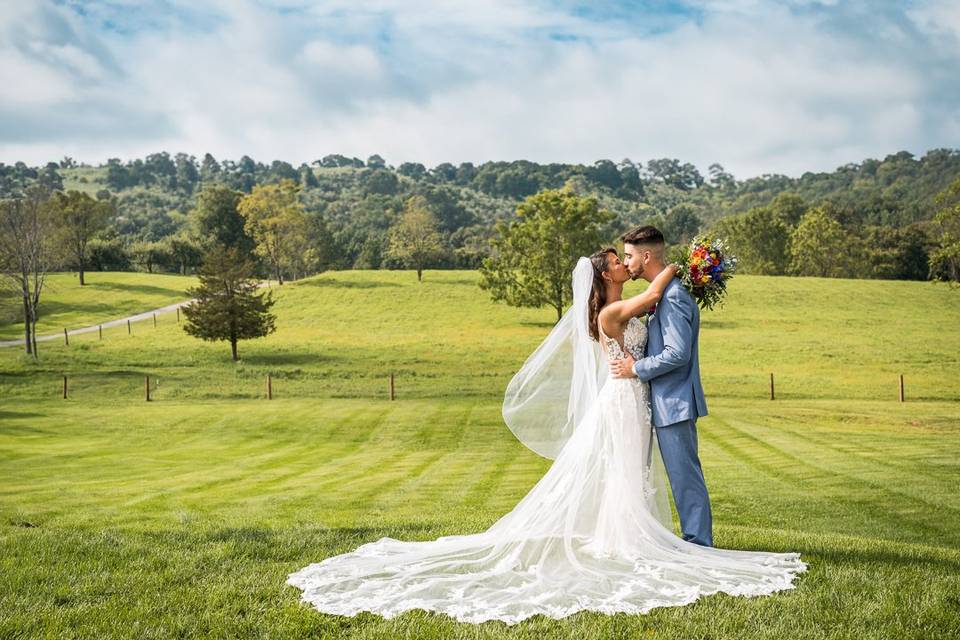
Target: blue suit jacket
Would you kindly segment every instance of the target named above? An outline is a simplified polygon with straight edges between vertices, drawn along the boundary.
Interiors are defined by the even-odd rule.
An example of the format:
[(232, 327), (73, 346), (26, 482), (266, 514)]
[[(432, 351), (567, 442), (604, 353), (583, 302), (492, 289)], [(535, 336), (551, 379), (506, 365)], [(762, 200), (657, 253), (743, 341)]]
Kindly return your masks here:
[(693, 298), (678, 279), (674, 278), (668, 285), (655, 312), (649, 319), (645, 357), (635, 363), (634, 370), (639, 379), (650, 382), (652, 421), (657, 428), (707, 415), (707, 408), (700, 379), (698, 345), (700, 318), (699, 309)]

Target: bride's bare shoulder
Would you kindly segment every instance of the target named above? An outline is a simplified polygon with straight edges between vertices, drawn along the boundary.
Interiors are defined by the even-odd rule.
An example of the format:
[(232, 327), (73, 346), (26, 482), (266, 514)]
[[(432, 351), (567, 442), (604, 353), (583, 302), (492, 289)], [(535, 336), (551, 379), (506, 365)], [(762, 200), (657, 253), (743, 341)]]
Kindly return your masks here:
[(622, 332), (622, 324), (619, 319), (618, 310), (614, 307), (620, 302), (615, 302), (605, 305), (599, 312), (597, 318), (598, 325), (603, 333), (608, 336), (617, 335)]

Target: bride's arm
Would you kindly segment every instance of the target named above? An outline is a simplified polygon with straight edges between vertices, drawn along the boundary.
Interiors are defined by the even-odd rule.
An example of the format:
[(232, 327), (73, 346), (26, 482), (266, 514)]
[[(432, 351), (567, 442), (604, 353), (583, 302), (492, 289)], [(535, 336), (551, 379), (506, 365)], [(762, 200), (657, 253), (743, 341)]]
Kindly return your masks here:
[(675, 276), (678, 270), (677, 265), (671, 264), (658, 274), (645, 291), (632, 297), (609, 305), (609, 313), (616, 322), (624, 323), (631, 317), (638, 316), (645, 312), (654, 304), (659, 302), (666, 288)]

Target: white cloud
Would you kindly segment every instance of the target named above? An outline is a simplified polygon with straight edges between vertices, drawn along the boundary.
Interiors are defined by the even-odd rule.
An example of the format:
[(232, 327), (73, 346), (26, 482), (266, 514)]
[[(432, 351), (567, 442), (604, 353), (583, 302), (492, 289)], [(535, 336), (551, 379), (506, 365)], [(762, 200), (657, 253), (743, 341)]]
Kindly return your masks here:
[[(600, 19), (530, 2), (331, 1), (322, 4), (225, 2), (204, 7), (203, 28), (186, 28), (189, 19), (166, 13), (156, 20), (144, 14), (133, 33), (100, 31), (62, 7), (8, 17), (0, 28), (0, 82), (20, 89), (0, 99), (0, 161), (41, 162), (68, 154), (93, 163), (112, 156), (133, 157), (163, 149), (235, 159), (245, 153), (259, 160), (311, 161), (328, 153), (383, 154), (390, 163), (514, 159), (586, 163), (598, 159), (677, 157), (703, 168), (717, 160), (740, 177), (775, 171), (797, 175), (906, 149), (918, 153), (937, 146), (960, 146), (960, 97), (942, 82), (960, 60), (954, 37), (957, 14), (945, 3), (922, 5), (901, 22), (877, 11), (878, 23), (852, 28), (863, 17), (823, 3), (795, 2), (788, 6), (751, 0), (696, 3), (697, 19), (649, 14)], [(27, 21), (33, 26), (30, 46), (17, 45), (9, 27)], [(928, 43), (911, 32), (911, 26), (938, 37)], [(865, 30), (886, 35), (880, 43), (864, 36)], [(60, 23), (44, 32), (42, 19)]]

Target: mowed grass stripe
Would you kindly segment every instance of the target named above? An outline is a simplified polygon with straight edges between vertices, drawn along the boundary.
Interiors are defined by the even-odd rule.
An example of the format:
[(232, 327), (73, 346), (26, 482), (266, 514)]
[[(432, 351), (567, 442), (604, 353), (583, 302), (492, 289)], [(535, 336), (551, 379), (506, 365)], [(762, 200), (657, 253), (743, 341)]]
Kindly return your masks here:
[[(740, 418), (735, 421), (738, 426), (734, 426), (733, 421), (725, 423), (726, 428), (751, 441), (756, 447), (777, 455), (793, 463), (790, 469), (800, 465), (820, 474), (834, 476), (833, 481), (844, 486), (849, 486), (851, 481), (861, 483), (875, 493), (887, 492), (912, 499), (921, 504), (936, 505), (937, 509), (955, 511), (960, 519), (960, 510), (939, 500), (934, 503), (929, 503), (930, 495), (922, 491), (907, 491), (915, 482), (898, 482), (894, 485), (889, 482), (890, 473), (888, 469), (877, 469), (876, 461), (860, 458), (813, 442), (801, 432), (785, 429), (771, 429), (760, 422)], [(915, 475), (915, 470), (908, 468), (898, 475), (910, 478)], [(837, 476), (843, 479), (838, 482)]]
[[(822, 474), (828, 474), (829, 480), (809, 480), (827, 488), (842, 487), (843, 491), (836, 494), (834, 499), (863, 512), (868, 512), (877, 518), (889, 522), (901, 531), (920, 537), (937, 530), (943, 518), (960, 519), (960, 512), (946, 505), (940, 504), (915, 493), (901, 490), (902, 483), (882, 483), (867, 479), (847, 471), (842, 459), (838, 456), (833, 464), (829, 464), (822, 456), (803, 456), (779, 448), (752, 435), (746, 430), (733, 426), (731, 421), (723, 425), (731, 432), (735, 432), (743, 439), (750, 441), (754, 448), (776, 455), (786, 461), (794, 468), (806, 468)], [(860, 496), (869, 495), (869, 499), (848, 500), (843, 494), (854, 487), (861, 488), (854, 495)], [(740, 451), (745, 458), (754, 459), (756, 454), (751, 454), (745, 446)], [(910, 499), (906, 503), (903, 498)]]
[[(816, 453), (827, 463), (841, 466), (857, 477), (867, 481), (883, 484), (888, 484), (891, 477), (904, 478), (896, 484), (910, 489), (909, 495), (922, 496), (923, 500), (932, 501), (954, 511), (960, 510), (960, 494), (944, 487), (942, 481), (943, 470), (927, 464), (919, 453), (924, 449), (916, 444), (914, 455), (900, 445), (893, 451), (889, 446), (885, 448), (870, 446), (876, 438), (861, 438), (854, 440), (840, 440), (828, 433), (794, 427), (792, 422), (784, 420), (776, 428), (776, 432), (791, 436), (805, 445), (799, 445), (790, 440), (784, 445), (800, 451), (802, 447), (811, 454)], [(775, 431), (767, 427), (763, 432), (764, 438)], [(827, 459), (826, 452), (834, 454)], [(909, 443), (914, 443), (916, 439), (909, 439)]]

